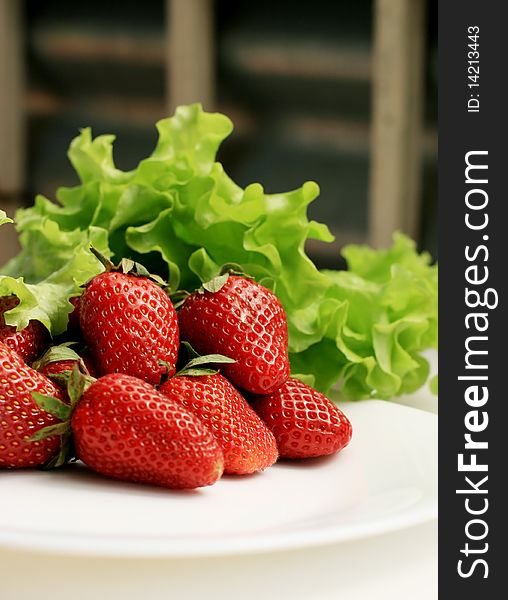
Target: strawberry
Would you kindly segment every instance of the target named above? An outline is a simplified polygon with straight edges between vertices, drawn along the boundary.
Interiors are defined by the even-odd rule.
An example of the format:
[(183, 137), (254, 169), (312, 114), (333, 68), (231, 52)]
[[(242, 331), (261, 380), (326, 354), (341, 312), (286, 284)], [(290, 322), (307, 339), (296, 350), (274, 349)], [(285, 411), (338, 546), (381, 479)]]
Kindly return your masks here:
[[(79, 360), (57, 360), (46, 364), (38, 370), (47, 377), (52, 378), (50, 376), (61, 375), (72, 370), (74, 366)], [(88, 354), (82, 353), (79, 358), (83, 361), (84, 365), (91, 377), (97, 377), (97, 373), (93, 364)], [(63, 389), (65, 388), (65, 383), (60, 384), (56, 383)]]
[[(122, 268), (127, 272), (107, 271), (93, 278), (88, 284), (81, 298), (80, 305), (80, 325), (94, 362), (101, 374), (120, 372), (135, 376), (154, 384), (159, 383), (162, 375), (167, 368), (169, 375), (175, 373), (179, 340), (178, 322), (175, 310), (166, 292), (149, 277), (136, 274), (147, 271), (131, 261), (122, 261)], [(161, 361), (165, 362), (168, 366), (161, 366)]]
[(19, 303), (19, 299), (14, 296), (4, 296), (0, 298), (0, 341), (19, 354), (27, 363), (31, 363), (43, 350), (48, 338), (48, 332), (42, 323), (36, 320), (31, 320), (25, 328), (16, 332), (16, 327), (7, 325), (5, 323), (4, 313), (16, 307)]
[(60, 420), (38, 406), (31, 393), (36, 392), (63, 400), (62, 392), (48, 378), (29, 367), (16, 352), (0, 342), (0, 468), (10, 468), (33, 467), (43, 465), (59, 451), (60, 439), (56, 434), (41, 440), (29, 441), (34, 434), (44, 428), (58, 424)]
[(262, 470), (270, 466), (277, 460), (278, 454), (274, 437), (243, 397), (225, 377), (217, 373), (212, 375), (192, 376), (177, 376), (165, 381), (159, 391), (172, 400), (179, 403), (198, 417), (216, 437), (224, 453), (224, 469), (226, 473), (247, 474)]
[(290, 378), (280, 389), (268, 396), (259, 396), (251, 400), (251, 404), (273, 433), (277, 441), (278, 449), (281, 457), (294, 458), (314, 457), (332, 454), (344, 448), (350, 441), (352, 434), (352, 427), (348, 419), (340, 409), (322, 394), (297, 379)]
[(223, 469), (223, 454), (214, 436), (195, 416), (180, 405), (164, 396), (147, 383), (137, 378), (122, 374), (109, 374), (95, 381), (85, 392), (77, 404), (71, 419), (71, 423), (77, 456), (92, 469), (106, 476), (129, 481), (148, 483), (171, 488), (194, 488), (212, 484), (221, 476)]
[(63, 344), (58, 346), (51, 346), (38, 360), (33, 363), (32, 367), (41, 373), (53, 380), (56, 384), (66, 395), (67, 389), (67, 381), (59, 376), (70, 373), (76, 364), (84, 372), (93, 377), (97, 376), (96, 370), (86, 349), (81, 350), (79, 354), (70, 347), (72, 344)]
[(236, 358), (236, 364), (223, 366), (223, 372), (234, 385), (254, 394), (270, 394), (281, 386), (289, 376), (288, 343), (288, 332), (286, 318), (282, 305), (273, 293), (259, 284), (249, 279), (233, 275), (222, 275), (204, 285), (202, 289), (190, 295), (183, 304), (178, 315), (182, 339), (186, 340), (201, 354), (217, 353)]

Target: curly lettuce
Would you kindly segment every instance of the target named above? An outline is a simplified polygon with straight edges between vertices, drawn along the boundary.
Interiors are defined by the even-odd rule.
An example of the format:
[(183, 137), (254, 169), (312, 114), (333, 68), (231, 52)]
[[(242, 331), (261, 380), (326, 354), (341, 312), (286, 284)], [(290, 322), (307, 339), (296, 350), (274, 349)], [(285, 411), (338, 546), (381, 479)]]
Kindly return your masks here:
[(388, 250), (375, 251), (365, 246), (348, 246), (342, 252), (349, 266), (347, 271), (322, 271), (331, 283), (324, 300), (316, 306), (316, 332), (322, 333), (322, 338), (303, 351), (292, 354), (292, 366), (300, 372), (313, 374), (319, 386), (326, 389), (340, 380), (342, 394), (351, 400), (373, 397), (386, 399), (415, 391), (427, 381), (429, 374), (429, 364), (421, 354), (422, 350), (437, 346), (437, 266), (432, 266), (430, 256), (426, 253), (418, 254), (413, 241), (400, 233), (394, 235), (394, 245)]
[(22, 329), (33, 319), (42, 322), (53, 336), (58, 335), (65, 331), (69, 313), (74, 309), (69, 299), (82, 293), (81, 286), (93, 276), (102, 270), (101, 264), (89, 251), (91, 243), (108, 255), (107, 232), (92, 228), (86, 231), (62, 232), (55, 223), (46, 219), (34, 220), (29, 224), (24, 221), (20, 210), (20, 221), (25, 227), (20, 237), (22, 248), (21, 253), (3, 267), (0, 276), (0, 296), (15, 295), (20, 301), (17, 306), (4, 315), (6, 324)]
[(391, 397), (422, 386), (429, 372), (420, 351), (436, 344), (436, 272), (427, 255), (419, 255), (410, 239), (398, 234), (392, 248), (384, 252), (351, 245), (343, 251), (350, 267), (347, 272), (318, 270), (305, 251), (306, 240), (333, 241), (327, 226), (307, 219), (307, 206), (319, 195), (319, 188), (313, 181), (287, 193), (267, 194), (259, 183), (243, 188), (231, 180), (215, 157), (219, 146), (232, 130), (232, 123), (225, 115), (204, 112), (199, 104), (179, 107), (174, 116), (157, 122), (159, 138), (153, 153), (130, 171), (121, 171), (113, 161), (113, 135), (93, 136), (87, 127), (71, 143), (68, 156), (81, 181), (76, 187), (58, 189), (56, 203), (39, 195), (32, 207), (18, 211), (16, 218), (22, 252), (5, 266), (0, 277), (0, 293), (15, 293), (22, 302), (7, 315), (8, 322), (20, 326), (30, 318), (39, 318), (54, 334), (64, 329), (70, 305), (68, 300), (86, 280), (101, 270), (99, 263), (86, 250), (90, 243), (115, 260), (125, 256), (140, 260), (170, 283), (172, 288), (192, 289), (216, 275), (223, 263), (233, 262), (277, 294), (287, 312), (292, 370), (324, 391), (340, 381), (345, 395), (350, 398)]

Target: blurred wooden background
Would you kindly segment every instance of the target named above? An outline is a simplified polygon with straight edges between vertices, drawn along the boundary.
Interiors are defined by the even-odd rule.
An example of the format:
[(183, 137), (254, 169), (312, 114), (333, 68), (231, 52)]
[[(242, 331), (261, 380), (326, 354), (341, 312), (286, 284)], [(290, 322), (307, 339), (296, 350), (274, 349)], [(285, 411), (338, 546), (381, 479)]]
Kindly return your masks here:
[[(91, 125), (96, 133), (117, 132), (116, 159), (121, 167), (129, 168), (150, 151), (155, 139), (154, 122), (182, 103), (201, 101), (206, 108), (224, 111), (235, 121), (235, 133), (224, 145), (219, 157), (233, 177), (243, 184), (260, 180), (270, 192), (298, 187), (304, 179), (316, 179), (321, 185), (322, 197), (310, 208), (311, 217), (327, 222), (338, 238), (334, 246), (311, 245), (312, 256), (323, 266), (336, 266), (338, 249), (343, 243), (367, 241), (378, 247), (387, 245), (395, 228), (404, 230), (419, 240), (420, 245), (436, 253), (437, 116), (435, 70), (437, 0), (315, 0), (311, 3), (259, 0), (255, 3), (229, 3), (225, 0), (163, 0), (147, 3), (125, 0), (120, 11), (117, 3), (100, 0), (85, 2), (0, 0), (0, 207), (11, 213), (16, 205), (29, 203), (37, 191), (53, 197), (56, 187), (75, 183), (75, 177), (65, 158), (66, 148), (80, 126)], [(15, 251), (12, 227), (3, 227), (0, 236), (0, 264)]]

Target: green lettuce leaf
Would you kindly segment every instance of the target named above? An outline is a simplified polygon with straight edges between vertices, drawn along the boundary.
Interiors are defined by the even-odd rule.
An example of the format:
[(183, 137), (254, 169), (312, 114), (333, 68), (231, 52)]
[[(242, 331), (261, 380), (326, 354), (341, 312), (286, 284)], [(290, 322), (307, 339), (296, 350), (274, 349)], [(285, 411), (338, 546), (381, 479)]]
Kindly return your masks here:
[(65, 332), (69, 313), (74, 309), (69, 299), (82, 293), (81, 286), (92, 277), (103, 270), (102, 266), (89, 250), (91, 243), (106, 255), (110, 254), (107, 242), (107, 231), (93, 228), (84, 231), (62, 232), (54, 221), (44, 218), (37, 220), (24, 218), (30, 215), (30, 209), (19, 212), (18, 229), (22, 229), (20, 240), (22, 249), (20, 253), (3, 267), (0, 277), (0, 296), (15, 295), (20, 299), (19, 304), (4, 315), (6, 324), (22, 329), (33, 319), (41, 321), (53, 336)]
[(340, 381), (344, 395), (353, 399), (374, 396), (387, 398), (416, 389), (426, 380), (429, 368), (419, 353), (437, 342), (437, 274), (427, 255), (419, 255), (410, 239), (397, 234), (393, 247), (383, 252), (357, 246), (344, 249), (350, 271), (319, 271), (304, 251), (308, 238), (328, 243), (334, 239), (326, 226), (307, 219), (308, 206), (319, 194), (317, 183), (307, 182), (294, 191), (268, 195), (258, 183), (241, 188), (225, 172), (215, 155), (222, 141), (233, 131), (228, 117), (204, 112), (199, 104), (179, 107), (174, 116), (157, 122), (159, 138), (153, 153), (130, 171), (121, 171), (113, 161), (113, 135), (94, 137), (87, 127), (70, 144), (69, 157), (81, 181), (76, 187), (58, 189), (56, 203), (38, 195), (32, 208), (17, 211), (16, 222), (22, 247), (21, 253), (3, 268), (0, 293), (15, 293), (22, 301), (6, 318), (20, 327), (29, 318), (39, 318), (54, 333), (63, 330), (69, 310), (69, 299), (84, 281), (102, 269), (91, 255), (85, 261), (86, 249), (91, 243), (115, 261), (124, 256), (138, 260), (170, 282), (171, 287), (191, 290), (216, 275), (222, 264), (233, 262), (277, 294), (287, 313), (292, 371), (324, 391)]
[(0, 210), (0, 225), (7, 223), (11, 223), (14, 221), (8, 217), (7, 216), (5, 212), (6, 211)]
[(341, 379), (342, 394), (349, 399), (374, 397), (387, 399), (399, 395), (413, 392), (425, 383), (429, 375), (429, 364), (421, 354), (424, 349), (437, 346), (437, 267), (431, 265), (430, 255), (417, 253), (414, 242), (402, 234), (395, 234), (393, 246), (387, 250), (376, 251), (363, 246), (348, 246), (342, 252), (348, 263), (348, 271), (322, 271), (331, 283), (326, 300), (318, 305), (316, 330), (322, 334), (322, 339), (297, 355), (292, 355), (292, 365), (300, 371), (312, 373), (322, 388), (326, 389)]

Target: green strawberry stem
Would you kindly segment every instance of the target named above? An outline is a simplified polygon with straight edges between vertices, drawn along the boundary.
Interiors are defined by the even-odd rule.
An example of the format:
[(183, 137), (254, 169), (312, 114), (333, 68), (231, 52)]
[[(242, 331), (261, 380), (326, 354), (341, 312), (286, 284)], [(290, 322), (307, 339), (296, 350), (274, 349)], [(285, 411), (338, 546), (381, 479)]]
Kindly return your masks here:
[(183, 369), (174, 376), (198, 376), (215, 375), (220, 372), (217, 370), (204, 368), (194, 369), (191, 368), (187, 369)]
[(115, 267), (114, 263), (102, 254), (95, 248), (92, 246), (90, 246), (90, 250), (94, 256), (98, 259), (105, 268), (106, 271), (111, 271), (115, 269)]
[(97, 249), (90, 245), (90, 250), (98, 260), (102, 263), (105, 268), (106, 272), (119, 272), (140, 277), (147, 277), (164, 289), (168, 289), (168, 283), (158, 275), (150, 273), (143, 265), (128, 258), (122, 258), (118, 265), (115, 266), (113, 262), (101, 254)]
[(48, 461), (43, 467), (44, 470), (51, 470), (59, 467), (76, 458), (73, 438), (70, 429), (62, 434), (61, 435), (60, 449), (58, 454)]
[(180, 372), (199, 366), (209, 364), (231, 364), (236, 363), (236, 360), (220, 354), (208, 354), (210, 355), (199, 356), (190, 360)]
[(211, 293), (215, 293), (219, 291), (226, 283), (229, 277), (228, 272), (223, 274), (219, 275), (207, 282), (204, 282), (201, 287), (197, 291), (201, 294), (203, 294), (205, 290)]
[(52, 346), (37, 360), (32, 364), (32, 368), (39, 371), (44, 367), (52, 362), (67, 361), (77, 361), (81, 363), (82, 368), (86, 369), (86, 368), (80, 356), (70, 346), (79, 343), (77, 342), (67, 342), (56, 346)]
[[(220, 354), (212, 354), (201, 356), (196, 353), (188, 343), (184, 342), (184, 343), (188, 349), (190, 359), (187, 363), (181, 370), (177, 372), (175, 376), (180, 376), (184, 375), (189, 376), (199, 376), (215, 374), (219, 371), (215, 369), (203, 368), (205, 365), (230, 364), (236, 363), (236, 360)], [(195, 355), (191, 359), (192, 353)], [(192, 352), (189, 352), (189, 347)]]
[(241, 265), (233, 262), (225, 263), (221, 268), (218, 275), (225, 275), (223, 274), (234, 275), (244, 277), (248, 279), (255, 279), (251, 275), (247, 274), (243, 269)]
[(40, 430), (30, 437), (30, 441), (39, 441), (55, 435), (63, 435), (69, 431), (69, 421), (65, 421), (54, 425), (51, 425)]
[(67, 387), (67, 391), (71, 404), (71, 408), (74, 409), (74, 408), (83, 395), (96, 380), (88, 374), (81, 372), (78, 365), (74, 365), (74, 367), (70, 373)]
[(62, 375), (67, 381), (67, 391), (71, 404), (67, 404), (56, 398), (35, 392), (31, 394), (34, 401), (40, 408), (58, 418), (61, 422), (41, 429), (31, 436), (30, 441), (39, 441), (56, 435), (60, 436), (60, 452), (44, 465), (43, 469), (51, 469), (60, 467), (75, 457), (71, 428), (71, 419), (74, 410), (82, 396), (90, 386), (96, 380), (87, 373), (81, 371), (79, 362), (71, 370)]
[(31, 394), (38, 407), (62, 421), (68, 420), (72, 411), (71, 407), (55, 397), (41, 394), (38, 392), (32, 392)]
[(230, 275), (240, 276), (247, 279), (253, 280), (253, 277), (247, 274), (243, 271), (241, 266), (235, 263), (225, 263), (221, 268), (218, 275), (206, 282), (203, 282), (201, 287), (197, 291), (202, 294), (206, 291), (213, 293), (219, 292), (226, 283)]
[(187, 353), (187, 357), (189, 361), (195, 358), (200, 356), (200, 355), (192, 346), (188, 341), (182, 341), (181, 344), (185, 349)]
[[(241, 267), (235, 263), (226, 263), (221, 268), (219, 274), (207, 282), (203, 282), (201, 286), (196, 291), (202, 295), (206, 291), (213, 293), (217, 293), (226, 283), (230, 275), (234, 275), (241, 276), (248, 279), (254, 279), (250, 276), (243, 272)], [(172, 293), (169, 293), (170, 298), (176, 310), (184, 304), (186, 299), (191, 295), (187, 290), (178, 290)]]

